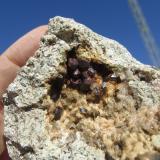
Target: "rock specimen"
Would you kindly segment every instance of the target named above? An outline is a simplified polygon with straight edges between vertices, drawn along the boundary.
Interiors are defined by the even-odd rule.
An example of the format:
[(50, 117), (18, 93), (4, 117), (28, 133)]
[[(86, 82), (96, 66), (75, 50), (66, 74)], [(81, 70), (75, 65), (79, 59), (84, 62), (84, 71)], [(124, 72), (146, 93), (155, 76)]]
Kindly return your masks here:
[(10, 157), (14, 160), (111, 160), (144, 160), (149, 159), (156, 160), (160, 159), (160, 72), (158, 69), (142, 64), (133, 58), (129, 52), (121, 45), (115, 41), (101, 36), (95, 33), (83, 25), (75, 22), (74, 20), (60, 17), (56, 17), (50, 20), (47, 33), (41, 38), (40, 47), (21, 70), (14, 81), (8, 88), (6, 93), (3, 97), (5, 108), (5, 134)]

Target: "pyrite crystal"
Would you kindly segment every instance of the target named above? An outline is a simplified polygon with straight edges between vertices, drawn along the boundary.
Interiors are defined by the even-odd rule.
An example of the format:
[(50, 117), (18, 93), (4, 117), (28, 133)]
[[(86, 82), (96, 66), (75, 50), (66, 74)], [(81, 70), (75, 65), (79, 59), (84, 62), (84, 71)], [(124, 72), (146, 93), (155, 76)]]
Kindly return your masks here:
[(36, 52), (34, 56), (29, 59), (25, 66), (21, 69), (13, 83), (11, 83), (3, 97), (5, 114), (5, 135), (9, 154), (12, 160), (108, 160), (142, 160), (149, 159), (156, 160), (160, 159), (160, 71), (150, 66), (142, 64), (132, 57), (130, 53), (121, 45), (116, 41), (100, 36), (85, 26), (74, 21), (74, 20), (61, 17), (56, 17), (50, 20), (47, 33), (41, 38), (40, 47)]

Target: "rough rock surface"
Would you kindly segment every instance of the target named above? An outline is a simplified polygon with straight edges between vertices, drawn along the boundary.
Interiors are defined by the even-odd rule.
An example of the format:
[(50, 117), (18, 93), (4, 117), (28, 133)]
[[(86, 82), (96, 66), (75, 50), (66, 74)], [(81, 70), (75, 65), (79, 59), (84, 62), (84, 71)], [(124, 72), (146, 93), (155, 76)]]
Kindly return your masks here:
[(74, 21), (75, 20), (60, 17), (56, 17), (50, 20), (48, 27), (48, 32), (41, 38), (40, 47), (21, 70), (14, 81), (8, 88), (6, 93), (3, 97), (5, 108), (5, 134), (10, 157), (14, 160), (86, 160), (110, 160), (114, 159), (118, 160), (135, 159), (139, 160), (152, 159), (156, 160), (160, 159), (160, 71), (153, 67), (142, 64), (132, 57), (130, 53), (121, 45), (115, 41), (104, 37), (97, 34), (85, 26)]

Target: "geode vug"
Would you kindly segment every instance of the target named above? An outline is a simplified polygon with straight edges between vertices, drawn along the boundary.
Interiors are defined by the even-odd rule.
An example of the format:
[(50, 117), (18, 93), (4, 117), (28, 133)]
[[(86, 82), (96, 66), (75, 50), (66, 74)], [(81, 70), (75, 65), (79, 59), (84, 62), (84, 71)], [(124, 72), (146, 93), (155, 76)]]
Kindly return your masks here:
[(84, 159), (89, 160), (121, 159), (119, 160), (132, 159), (160, 159), (160, 71), (150, 66), (142, 64), (133, 58), (129, 52), (121, 45), (115, 41), (101, 36), (95, 33), (83, 25), (76, 22), (74, 20), (60, 17), (56, 17), (50, 20), (47, 33), (41, 38), (40, 47), (21, 70), (14, 81), (8, 88), (6, 93), (3, 97), (5, 108), (5, 133), (8, 148), (11, 159), (16, 160), (52, 160), (56, 159), (61, 160), (71, 159), (78, 160)]

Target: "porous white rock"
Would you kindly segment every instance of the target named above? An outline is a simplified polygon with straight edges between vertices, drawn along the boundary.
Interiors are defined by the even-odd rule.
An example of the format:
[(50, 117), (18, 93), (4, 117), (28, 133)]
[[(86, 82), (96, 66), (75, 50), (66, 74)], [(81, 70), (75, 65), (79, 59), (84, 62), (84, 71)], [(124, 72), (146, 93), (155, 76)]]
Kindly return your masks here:
[[(156, 137), (154, 135), (160, 134), (160, 120), (158, 112), (160, 112), (160, 73), (159, 69), (141, 63), (132, 57), (125, 47), (113, 40), (104, 37), (95, 33), (84, 25), (78, 23), (71, 19), (60, 17), (56, 17), (50, 20), (47, 33), (41, 38), (40, 47), (36, 52), (34, 56), (29, 59), (24, 67), (22, 67), (13, 83), (8, 88), (6, 94), (4, 94), (3, 98), (5, 106), (5, 135), (7, 140), (7, 144), (10, 157), (14, 160), (55, 160), (79, 160), (83, 159), (90, 160), (102, 160), (108, 157), (108, 159), (133, 159), (141, 155), (145, 156), (153, 152), (158, 152), (155, 147), (155, 144), (159, 149), (159, 144), (155, 142)], [(115, 102), (111, 99), (106, 100), (109, 112), (112, 111), (111, 114), (111, 118), (114, 122), (108, 130), (109, 131), (101, 130), (99, 132), (108, 132), (104, 136), (102, 141), (106, 146), (105, 150), (88, 143), (81, 133), (79, 130), (73, 135), (71, 135), (65, 131), (61, 131), (62, 135), (61, 138), (54, 139), (51, 135), (52, 126), (49, 122), (47, 114), (47, 108), (44, 107), (42, 102), (44, 97), (46, 97), (48, 93), (48, 89), (46, 85), (50, 79), (56, 78), (59, 74), (64, 72), (63, 64), (67, 62), (66, 54), (74, 48), (78, 48), (78, 53), (79, 57), (89, 60), (94, 59), (99, 62), (102, 62), (111, 68), (117, 76), (119, 76), (125, 83), (130, 90), (126, 92), (125, 87), (119, 91), (117, 95), (119, 102)], [(124, 133), (119, 132), (117, 125), (118, 123), (120, 129), (127, 120), (129, 127), (122, 129)], [(124, 115), (118, 120), (118, 116), (114, 117), (118, 112), (118, 106), (120, 110), (124, 110)], [(114, 144), (115, 140), (119, 138), (124, 144), (121, 149), (121, 144)], [(101, 125), (101, 121), (97, 118), (95, 123)], [(119, 147), (119, 152), (115, 153), (116, 147)], [(156, 127), (151, 131), (151, 127), (156, 125)], [(130, 106), (135, 109), (134, 111), (130, 110)]]

